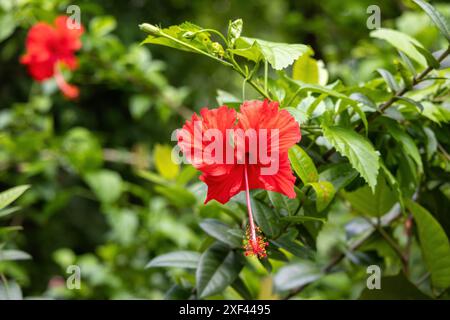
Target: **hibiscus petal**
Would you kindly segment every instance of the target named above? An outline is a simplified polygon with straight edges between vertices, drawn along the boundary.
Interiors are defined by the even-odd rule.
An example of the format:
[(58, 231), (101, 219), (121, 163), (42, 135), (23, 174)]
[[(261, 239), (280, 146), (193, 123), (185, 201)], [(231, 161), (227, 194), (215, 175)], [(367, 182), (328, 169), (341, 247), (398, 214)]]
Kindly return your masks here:
[[(262, 129), (267, 129), (267, 148), (273, 148), (281, 152), (285, 152), (292, 146), (301, 140), (301, 134), (299, 125), (288, 111), (284, 110), (279, 110), (279, 106), (278, 102), (274, 102), (254, 100), (244, 102), (240, 108), (240, 112), (238, 115), (238, 127), (244, 130), (253, 129), (259, 131)], [(271, 129), (275, 129), (278, 134), (276, 140), (272, 133)]]
[(264, 189), (277, 192), (284, 194), (290, 198), (295, 198), (296, 194), (294, 189), (295, 177), (292, 172), (289, 161), (287, 152), (283, 152), (285, 153), (280, 154), (279, 160), (279, 164), (278, 169), (276, 174), (267, 175), (263, 175), (259, 172), (257, 177), (262, 184), (264, 185)]
[[(194, 114), (191, 118), (191, 120), (187, 120), (182, 129), (177, 132), (178, 145), (183, 152), (187, 160), (196, 168), (208, 174), (216, 176), (228, 173), (231, 169), (232, 164), (229, 164), (226, 158), (228, 146), (231, 159), (228, 160), (234, 161), (234, 154), (227, 137), (227, 129), (233, 129), (236, 119), (236, 111), (225, 106), (221, 107), (209, 110), (205, 108), (200, 111), (200, 116)], [(214, 144), (216, 137), (216, 133), (220, 138), (217, 145), (218, 147), (214, 149)]]
[(241, 166), (235, 165), (237, 166), (232, 166), (230, 171), (226, 174), (217, 176), (206, 174), (201, 175), (199, 179), (206, 183), (208, 187), (207, 196), (205, 204), (211, 200), (216, 200), (223, 204), (229, 201), (230, 198), (238, 193), (244, 189), (243, 176), (244, 178), (244, 166), (240, 165)]

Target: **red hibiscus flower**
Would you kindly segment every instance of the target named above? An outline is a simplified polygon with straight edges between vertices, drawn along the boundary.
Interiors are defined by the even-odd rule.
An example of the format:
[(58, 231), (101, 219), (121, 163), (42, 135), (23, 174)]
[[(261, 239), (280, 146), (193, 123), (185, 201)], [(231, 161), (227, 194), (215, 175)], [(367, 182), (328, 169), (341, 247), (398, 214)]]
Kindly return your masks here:
[(84, 31), (83, 27), (72, 29), (67, 28), (67, 16), (60, 16), (55, 19), (54, 26), (48, 24), (43, 22), (38, 22), (29, 30), (26, 41), (26, 53), (21, 57), (20, 62), (28, 66), (28, 70), (31, 76), (36, 80), (40, 82), (48, 79), (54, 77), (58, 86), (65, 96), (70, 99), (74, 99), (78, 97), (79, 91), (77, 87), (66, 82), (62, 75), (60, 68), (63, 66), (71, 70), (75, 70), (77, 66), (77, 61), (74, 53), (81, 48), (82, 44), (80, 38)]
[(264, 257), (267, 244), (254, 224), (250, 200), (249, 191), (253, 189), (263, 189), (281, 193), (291, 198), (295, 198), (294, 184), (295, 180), (291, 170), (288, 158), (288, 149), (301, 140), (300, 126), (286, 110), (279, 110), (279, 102), (274, 102), (253, 100), (244, 102), (241, 106), (239, 113), (225, 106), (210, 110), (205, 108), (200, 111), (200, 116), (194, 114), (177, 133), (178, 145), (189, 162), (196, 168), (202, 172), (200, 179), (208, 185), (207, 197), (205, 203), (213, 199), (221, 203), (225, 203), (233, 196), (242, 191), (246, 192), (249, 221), (248, 239), (245, 244), (246, 254)]

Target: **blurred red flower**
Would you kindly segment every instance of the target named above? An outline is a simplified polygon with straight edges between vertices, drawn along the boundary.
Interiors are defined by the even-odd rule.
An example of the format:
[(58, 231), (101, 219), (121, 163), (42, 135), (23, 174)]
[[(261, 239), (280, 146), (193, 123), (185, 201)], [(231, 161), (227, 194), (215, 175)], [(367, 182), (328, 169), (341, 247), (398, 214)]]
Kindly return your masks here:
[(77, 66), (77, 61), (75, 55), (75, 51), (79, 50), (82, 46), (80, 38), (84, 31), (81, 25), (77, 28), (71, 29), (67, 27), (67, 16), (60, 16), (56, 18), (53, 26), (44, 22), (38, 22), (29, 30), (26, 41), (26, 53), (21, 57), (20, 62), (28, 67), (28, 71), (33, 78), (40, 82), (48, 79), (54, 77), (58, 86), (65, 96), (70, 99), (74, 99), (78, 97), (79, 91), (77, 87), (66, 82), (61, 72), (60, 68), (63, 66), (71, 70), (75, 70)]
[(265, 255), (265, 249), (266, 244), (258, 234), (253, 222), (249, 192), (253, 189), (263, 189), (281, 193), (291, 198), (295, 198), (294, 184), (295, 178), (292, 172), (288, 158), (288, 149), (301, 140), (301, 134), (299, 125), (287, 110), (279, 110), (278, 102), (253, 100), (244, 102), (240, 107), (240, 113), (225, 106), (209, 110), (205, 108), (200, 111), (200, 115), (194, 114), (177, 133), (178, 145), (189, 162), (196, 168), (203, 172), (199, 179), (207, 184), (208, 190), (205, 203), (213, 199), (224, 204), (233, 196), (242, 191), (246, 191), (249, 214), (249, 239), (245, 246), (248, 254), (254, 254), (261, 257)]

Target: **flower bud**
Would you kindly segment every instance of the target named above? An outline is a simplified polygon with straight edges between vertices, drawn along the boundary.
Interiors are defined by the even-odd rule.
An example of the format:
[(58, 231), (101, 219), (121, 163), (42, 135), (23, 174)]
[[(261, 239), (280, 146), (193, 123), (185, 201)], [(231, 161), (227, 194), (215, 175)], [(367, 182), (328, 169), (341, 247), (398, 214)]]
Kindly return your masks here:
[(153, 35), (159, 35), (160, 33), (160, 28), (156, 26), (146, 23), (142, 23), (144, 24), (140, 24), (139, 27), (141, 30), (149, 33)]

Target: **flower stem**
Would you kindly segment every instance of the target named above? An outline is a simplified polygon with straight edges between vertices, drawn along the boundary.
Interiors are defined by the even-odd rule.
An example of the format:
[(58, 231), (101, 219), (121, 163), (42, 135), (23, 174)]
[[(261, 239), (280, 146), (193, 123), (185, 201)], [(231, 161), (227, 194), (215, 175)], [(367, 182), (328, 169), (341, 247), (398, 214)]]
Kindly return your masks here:
[(255, 228), (252, 211), (251, 204), (249, 189), (248, 176), (247, 169), (247, 165), (245, 165), (244, 168), (245, 187), (246, 193), (246, 199), (248, 211), (248, 217), (249, 221), (250, 231), (251, 240), (256, 244), (257, 240)]

